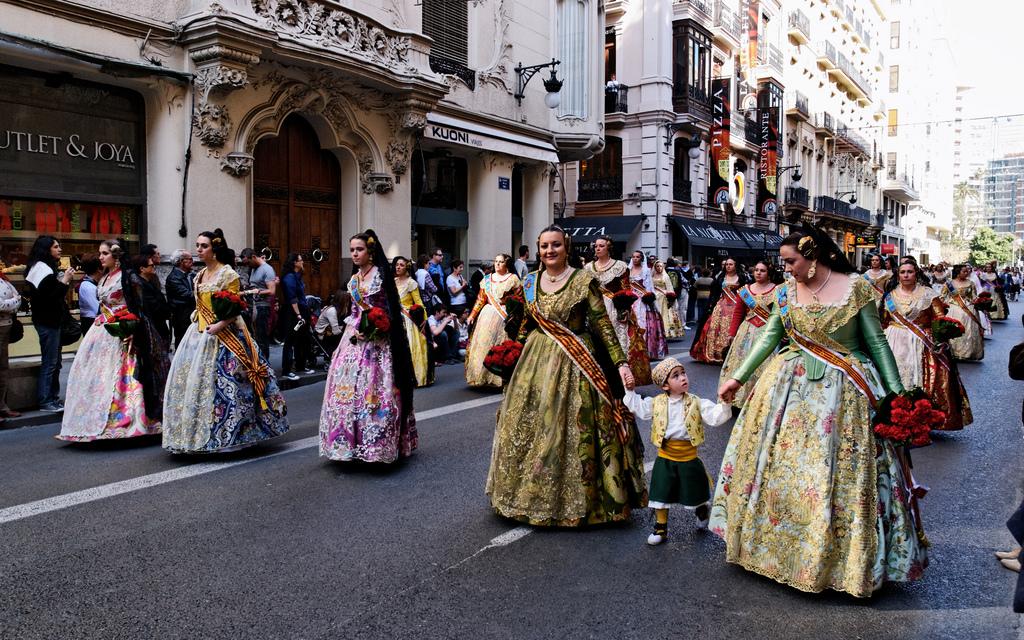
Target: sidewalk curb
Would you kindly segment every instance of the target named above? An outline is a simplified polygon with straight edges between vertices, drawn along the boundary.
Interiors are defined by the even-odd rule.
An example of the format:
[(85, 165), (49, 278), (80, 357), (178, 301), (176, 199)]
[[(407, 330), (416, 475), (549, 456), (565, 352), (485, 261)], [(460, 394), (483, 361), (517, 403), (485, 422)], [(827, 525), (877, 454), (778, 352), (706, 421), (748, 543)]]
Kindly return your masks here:
[[(24, 411), (20, 417), (5, 419), (0, 425), (0, 432), (22, 428), (55, 424), (60, 424), (64, 412), (52, 413), (35, 410), (33, 411)], [(326, 372), (319, 371), (312, 374), (300, 374), (300, 380), (296, 381), (289, 380), (277, 377), (278, 387), (283, 391), (294, 389), (315, 384), (326, 380), (327, 376)]]

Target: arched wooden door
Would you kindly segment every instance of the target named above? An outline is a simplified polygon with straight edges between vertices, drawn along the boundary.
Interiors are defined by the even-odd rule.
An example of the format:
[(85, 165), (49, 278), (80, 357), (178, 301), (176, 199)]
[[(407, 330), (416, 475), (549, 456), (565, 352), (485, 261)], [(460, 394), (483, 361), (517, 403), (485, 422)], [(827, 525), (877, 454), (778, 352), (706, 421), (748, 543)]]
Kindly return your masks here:
[(258, 251), (268, 246), (272, 253), (271, 264), (280, 277), (283, 263), (290, 252), (302, 253), (305, 263), (304, 279), (308, 293), (325, 298), (339, 287), (342, 252), (339, 243), (340, 209), (340, 168), (337, 160), (331, 153), (320, 148), (318, 137), (311, 125), (299, 116), (293, 115), (286, 119), (278, 136), (261, 140), (254, 151), (254, 248)]

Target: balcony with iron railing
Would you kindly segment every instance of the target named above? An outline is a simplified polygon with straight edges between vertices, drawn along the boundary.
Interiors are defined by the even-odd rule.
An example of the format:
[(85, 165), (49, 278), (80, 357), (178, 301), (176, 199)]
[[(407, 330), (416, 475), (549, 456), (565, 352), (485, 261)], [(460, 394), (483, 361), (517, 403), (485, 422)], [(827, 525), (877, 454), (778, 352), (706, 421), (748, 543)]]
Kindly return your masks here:
[(763, 65), (767, 65), (773, 69), (781, 72), (783, 67), (783, 59), (781, 50), (777, 46), (769, 44), (761, 40), (758, 44), (758, 62)]
[(610, 114), (619, 113), (623, 114), (628, 113), (628, 96), (629, 86), (618, 84), (613, 84), (605, 87), (605, 113)]
[(810, 203), (809, 190), (801, 187), (787, 187), (784, 192), (785, 204), (788, 206), (804, 208), (808, 208)]
[(814, 124), (817, 129), (830, 133), (834, 133), (835, 129), (834, 119), (830, 113), (826, 112), (816, 113), (814, 117)]
[(838, 60), (835, 46), (827, 40), (816, 43), (814, 48), (817, 55), (817, 62), (824, 70), (831, 70), (835, 68)]
[(711, 113), (711, 102), (709, 92), (703, 88), (678, 81), (673, 87), (673, 107), (675, 112), (679, 114), (690, 114), (695, 118), (710, 123)]
[(810, 24), (808, 17), (801, 10), (792, 10), (788, 16), (788, 35), (797, 45), (809, 44), (811, 35)]
[(872, 218), (870, 210), (859, 206), (852, 206), (850, 209), (849, 217), (853, 219), (868, 225), (872, 223)]
[(857, 151), (866, 156), (870, 157), (872, 153), (872, 148), (868, 140), (848, 127), (845, 123), (838, 121), (837, 122), (835, 131), (838, 139), (837, 150), (850, 151)]
[(674, 178), (673, 183), (673, 199), (680, 202), (692, 203), (692, 181), (690, 180), (679, 178)]
[(728, 36), (737, 44), (742, 40), (742, 28), (739, 16), (722, 0), (716, 0), (715, 6), (714, 25), (716, 29)]
[(917, 200), (919, 196), (913, 176), (909, 176), (904, 172), (899, 172), (894, 164), (886, 167), (885, 179), (881, 181), (880, 186), (883, 194), (904, 200)]
[(834, 60), (835, 66), (829, 72), (833, 80), (835, 81), (858, 99), (866, 99), (870, 100), (870, 85), (864, 76), (858, 71), (845, 54), (839, 52)]
[(851, 205), (850, 203), (841, 199), (829, 196), (818, 196), (814, 198), (814, 211), (820, 214), (826, 214), (869, 225), (874, 221), (871, 212), (863, 207)]
[(673, 4), (678, 5), (686, 5), (700, 13), (707, 18), (713, 18), (714, 11), (710, 0), (674, 0)]
[(581, 177), (578, 181), (578, 201), (621, 200), (623, 191), (622, 186), (622, 175), (618, 176), (612, 176), (589, 178)]
[(786, 114), (793, 115), (800, 117), (805, 120), (809, 119), (811, 115), (809, 108), (809, 100), (807, 96), (798, 91), (786, 94)]

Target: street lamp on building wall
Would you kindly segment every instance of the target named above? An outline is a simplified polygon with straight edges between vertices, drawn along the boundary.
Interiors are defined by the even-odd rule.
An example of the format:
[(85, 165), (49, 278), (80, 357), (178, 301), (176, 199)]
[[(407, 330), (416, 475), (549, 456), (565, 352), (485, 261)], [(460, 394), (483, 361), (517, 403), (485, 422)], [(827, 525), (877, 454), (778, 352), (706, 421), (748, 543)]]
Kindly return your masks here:
[(524, 67), (520, 62), (514, 69), (517, 75), (517, 90), (514, 96), (520, 106), (525, 95), (525, 88), (535, 74), (542, 69), (551, 67), (550, 77), (543, 81), (547, 93), (544, 100), (546, 105), (550, 110), (558, 107), (560, 103), (560, 91), (564, 82), (557, 78), (555, 67), (561, 62), (552, 57), (552, 62)]
[(840, 200), (847, 195), (851, 196), (849, 200), (849, 204), (856, 204), (857, 200), (856, 195), (856, 191), (840, 192), (837, 191), (835, 197), (838, 200)]

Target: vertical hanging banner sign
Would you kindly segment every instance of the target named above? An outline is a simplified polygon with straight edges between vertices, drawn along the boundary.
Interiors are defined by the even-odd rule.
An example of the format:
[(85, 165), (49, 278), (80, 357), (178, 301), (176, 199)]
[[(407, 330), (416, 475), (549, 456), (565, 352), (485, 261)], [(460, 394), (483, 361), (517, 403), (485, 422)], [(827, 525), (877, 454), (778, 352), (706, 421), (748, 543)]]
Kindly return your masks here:
[(712, 120), (710, 130), (709, 154), (710, 154), (707, 202), (714, 205), (723, 205), (729, 203), (730, 167), (730, 125), (731, 111), (730, 96), (731, 80), (727, 78), (717, 78), (712, 80)]
[(760, 17), (760, 0), (742, 0), (741, 9), (744, 23), (745, 45), (741, 47), (741, 58), (744, 87), (740, 101), (740, 108), (746, 111), (750, 111), (756, 108), (757, 78), (754, 70), (758, 65), (759, 31)]
[(778, 213), (778, 129), (779, 111), (778, 107), (765, 107), (757, 109), (757, 118), (759, 130), (758, 175), (757, 206), (757, 214), (764, 216), (769, 216)]

